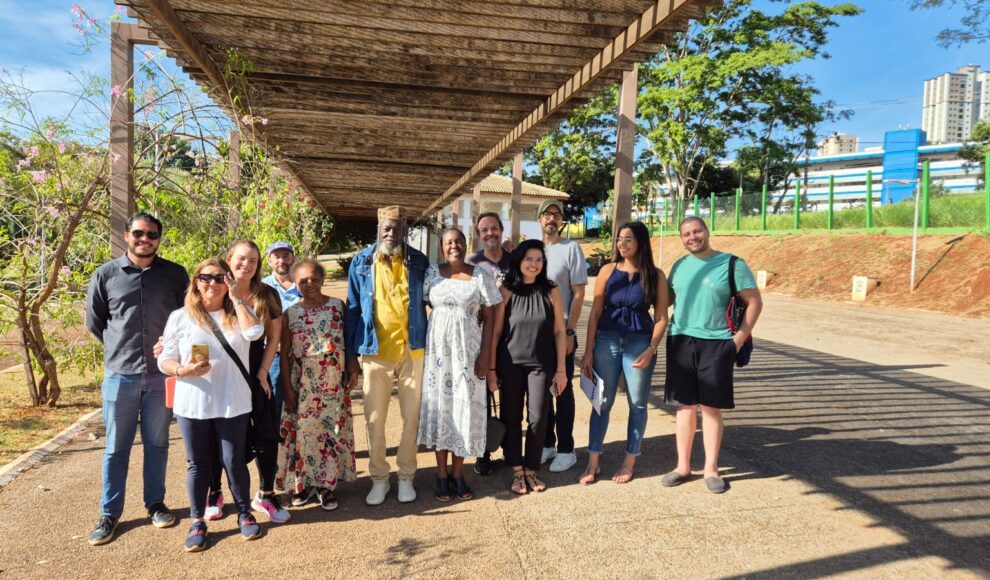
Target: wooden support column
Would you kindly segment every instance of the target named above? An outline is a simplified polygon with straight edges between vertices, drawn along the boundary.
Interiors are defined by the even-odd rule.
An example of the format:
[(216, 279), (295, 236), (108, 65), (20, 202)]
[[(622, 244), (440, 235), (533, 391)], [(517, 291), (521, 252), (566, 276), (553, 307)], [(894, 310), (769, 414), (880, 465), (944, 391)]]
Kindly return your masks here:
[(523, 153), (517, 153), (513, 160), (512, 173), (512, 185), (510, 223), (510, 239), (513, 244), (518, 244), (520, 236), (521, 204)]
[(461, 201), (458, 197), (451, 205), (451, 227), (460, 229), (460, 216), (458, 211)]
[(624, 72), (619, 94), (619, 101), (614, 188), (614, 200), (612, 232), (613, 240), (618, 233), (617, 228), (631, 219), (633, 173), (636, 131), (636, 105), (638, 74), (638, 66)]
[(130, 97), (133, 87), (134, 65), (133, 50), (134, 44), (154, 44), (146, 31), (131, 23), (112, 22), (111, 27), (111, 87), (120, 96), (111, 96), (110, 141), (109, 145), (110, 161), (111, 200), (110, 204), (111, 256), (118, 257), (128, 250), (122, 237), (128, 219), (135, 211), (135, 196), (132, 170), (134, 134), (133, 125), (133, 103)]
[(469, 224), (470, 236), (471, 243), (470, 248), (474, 251), (480, 250), (480, 242), (475, 224), (477, 224), (478, 215), (481, 213), (481, 183), (479, 182), (474, 186), (472, 196), (471, 206), (470, 210), (471, 214), (471, 224)]
[(230, 132), (229, 141), (228, 168), (229, 186), (231, 190), (240, 190), (240, 179), (241, 175), (240, 168), (240, 133), (236, 130)]

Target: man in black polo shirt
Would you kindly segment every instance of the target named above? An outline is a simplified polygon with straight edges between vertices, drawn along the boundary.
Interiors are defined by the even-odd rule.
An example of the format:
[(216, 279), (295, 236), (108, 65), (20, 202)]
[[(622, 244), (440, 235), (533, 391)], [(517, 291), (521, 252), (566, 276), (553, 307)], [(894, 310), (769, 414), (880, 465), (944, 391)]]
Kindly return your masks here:
[(89, 538), (90, 545), (100, 545), (111, 541), (123, 511), (129, 458), (139, 423), (144, 450), (143, 486), (144, 501), (153, 525), (160, 528), (172, 526), (176, 520), (164, 503), (171, 409), (165, 406), (165, 376), (159, 372), (152, 350), (157, 339), (161, 336), (170, 313), (182, 307), (189, 280), (187, 272), (181, 266), (156, 256), (162, 231), (162, 223), (150, 214), (139, 213), (129, 219), (124, 237), (128, 249), (126, 254), (102, 265), (95, 271), (87, 294), (86, 325), (105, 348), (105, 374), (102, 386), (102, 413), (106, 428), (106, 444), (102, 472), (103, 486), (100, 518)]

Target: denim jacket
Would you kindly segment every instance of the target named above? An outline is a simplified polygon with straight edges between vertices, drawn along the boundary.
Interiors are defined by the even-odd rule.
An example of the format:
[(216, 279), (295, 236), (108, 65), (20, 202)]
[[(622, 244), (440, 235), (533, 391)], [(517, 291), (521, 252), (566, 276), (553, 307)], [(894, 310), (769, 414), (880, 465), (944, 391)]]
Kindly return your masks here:
[[(356, 358), (360, 355), (377, 355), (379, 351), (378, 341), (374, 323), (374, 282), (373, 278), (374, 266), (373, 262), (377, 244), (373, 244), (355, 255), (350, 265), (348, 276), (347, 306), (345, 316), (345, 347), (347, 360)], [(426, 313), (423, 293), (425, 277), (429, 264), (428, 258), (422, 253), (406, 245), (405, 249), (409, 288), (409, 346), (412, 351), (425, 348), (427, 325)]]

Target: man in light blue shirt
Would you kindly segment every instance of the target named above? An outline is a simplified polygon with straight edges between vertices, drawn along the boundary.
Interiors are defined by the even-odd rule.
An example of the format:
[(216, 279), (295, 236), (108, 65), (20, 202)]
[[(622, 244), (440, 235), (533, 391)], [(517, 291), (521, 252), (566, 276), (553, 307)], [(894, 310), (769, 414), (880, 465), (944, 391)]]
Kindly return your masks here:
[[(288, 242), (278, 241), (271, 244), (266, 251), (268, 264), (272, 271), (271, 275), (265, 277), (262, 281), (276, 290), (280, 298), (283, 312), (303, 297), (291, 277), (291, 269), (295, 262), (293, 247)], [(283, 402), (283, 395), (280, 384), (280, 358), (277, 353), (269, 370), (269, 376), (273, 397), (275, 401), (275, 413), (276, 421), (280, 421)], [(283, 319), (283, 324), (287, 322)]]

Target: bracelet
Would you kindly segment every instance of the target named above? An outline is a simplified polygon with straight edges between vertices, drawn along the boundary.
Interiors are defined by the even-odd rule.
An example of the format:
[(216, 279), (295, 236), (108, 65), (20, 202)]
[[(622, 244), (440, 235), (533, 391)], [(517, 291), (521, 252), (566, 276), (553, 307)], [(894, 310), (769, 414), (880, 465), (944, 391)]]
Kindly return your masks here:
[(178, 377), (180, 376), (179, 372), (184, 365), (183, 364), (179, 364), (174, 370), (174, 376)]
[(246, 303), (242, 300), (238, 299), (239, 300), (235, 300), (233, 303), (235, 307), (244, 305)]

